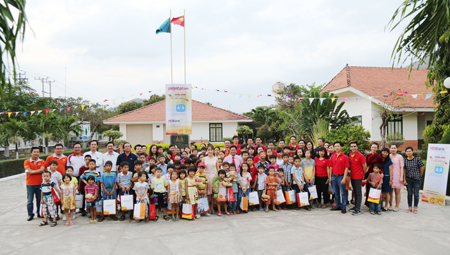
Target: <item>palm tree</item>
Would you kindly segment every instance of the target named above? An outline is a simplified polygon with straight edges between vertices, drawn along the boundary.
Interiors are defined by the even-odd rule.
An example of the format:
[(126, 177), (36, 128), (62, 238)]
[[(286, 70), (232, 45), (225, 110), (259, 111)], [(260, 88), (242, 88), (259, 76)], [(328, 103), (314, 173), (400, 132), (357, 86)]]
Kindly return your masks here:
[(7, 139), (12, 140), (15, 144), (16, 159), (20, 158), (19, 157), (18, 148), (18, 143), (20, 139), (27, 140), (32, 140), (33, 138), (27, 123), (20, 121), (15, 120), (17, 119), (11, 119), (9, 122), (5, 122), (3, 125), (5, 133)]

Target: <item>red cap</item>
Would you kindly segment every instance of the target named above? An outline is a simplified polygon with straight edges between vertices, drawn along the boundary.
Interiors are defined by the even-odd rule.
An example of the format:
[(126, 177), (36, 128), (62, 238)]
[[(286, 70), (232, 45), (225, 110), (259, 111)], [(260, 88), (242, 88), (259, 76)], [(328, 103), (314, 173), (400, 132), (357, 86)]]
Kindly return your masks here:
[(202, 162), (198, 164), (197, 167), (206, 167), (204, 163), (203, 164)]

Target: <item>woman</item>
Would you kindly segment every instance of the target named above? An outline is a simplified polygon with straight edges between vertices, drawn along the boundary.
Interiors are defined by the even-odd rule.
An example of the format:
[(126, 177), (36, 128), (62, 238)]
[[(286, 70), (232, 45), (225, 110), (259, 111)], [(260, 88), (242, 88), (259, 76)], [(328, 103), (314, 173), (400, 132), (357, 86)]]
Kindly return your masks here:
[(214, 148), (214, 157), (218, 158), (219, 156), (220, 150), (220, 146), (219, 148), (218, 146)]
[(393, 143), (390, 147), (390, 151), (391, 153), (390, 158), (393, 164), (392, 177), (392, 188), (394, 189), (395, 199), (396, 204), (394, 210), (392, 211), (397, 212), (399, 211), (399, 207), (401, 200), (401, 190), (404, 186), (404, 182), (405, 180), (403, 167), (404, 169), (404, 160), (403, 156), (397, 153), (398, 149), (397, 145)]
[[(330, 181), (328, 178), (329, 160), (327, 156), (327, 150), (323, 147), (319, 148), (318, 155), (315, 159), (315, 165), (316, 169), (315, 173), (316, 177), (316, 181), (319, 205), (316, 207), (325, 209), (330, 200), (330, 197), (328, 193), (328, 184)], [(323, 203), (322, 205), (322, 194), (323, 196)]]
[(303, 150), (303, 152), (306, 148), (305, 147), (306, 145), (304, 140), (300, 140), (299, 143), (299, 148)]
[(219, 153), (219, 158), (223, 159), (221, 160), (223, 161), (225, 157), (225, 153), (222, 149)]
[(216, 170), (216, 163), (217, 159), (214, 155), (214, 151), (215, 149), (213, 145), (208, 145), (207, 148), (207, 152), (208, 156), (203, 158), (202, 161), (205, 165), (205, 169), (204, 172), (206, 175), (208, 180), (207, 189), (208, 203), (209, 201), (211, 213), (214, 213), (213, 205), (214, 205), (213, 193), (212, 189), (213, 179), (216, 175), (215, 168)]
[(309, 140), (306, 144), (306, 148), (309, 150), (311, 150), (311, 157), (313, 160), (316, 156), (313, 145), (314, 144), (310, 141)]
[(258, 145), (256, 148), (256, 151), (254, 159), (254, 163), (256, 166), (256, 163), (260, 161), (259, 154), (261, 151), (264, 151), (264, 148), (263, 147)]
[(383, 205), (381, 211), (388, 211), (388, 210), (392, 211), (392, 186), (391, 188), (392, 182), (392, 161), (391, 161), (389, 156), (390, 152), (388, 148), (384, 148), (381, 150), (381, 154), (383, 158), (383, 172), (384, 174), (382, 188), (383, 197), (382, 202), (384, 202), (385, 206), (383, 208)]
[(328, 154), (328, 158), (332, 158), (330, 157), (335, 153), (334, 146), (331, 144), (330, 144), (327, 149)]
[(254, 147), (250, 147), (248, 148), (249, 156), (255, 157), (255, 151)]
[(157, 163), (157, 146), (154, 144), (153, 143), (150, 147), (148, 156), (147, 157), (147, 161), (151, 158), (149, 157), (153, 157)]
[[(366, 156), (366, 161), (368, 169), (365, 174), (364, 179), (367, 179), (369, 174), (373, 172), (374, 163), (375, 164), (383, 164), (383, 160), (381, 156), (377, 153), (377, 151), (379, 147), (378, 143), (372, 143), (371, 148), (371, 153)], [(365, 204), (368, 208), (369, 207), (368, 196), (370, 189), (370, 185), (365, 185), (366, 193)], [(383, 170), (381, 170), (381, 173), (383, 173)]]
[(416, 214), (418, 213), (419, 191), (421, 183), (421, 178), (423, 174), (424, 170), (424, 165), (422, 161), (418, 158), (413, 156), (413, 147), (407, 147), (405, 151), (407, 157), (404, 163), (404, 183), (407, 187), (408, 204), (408, 208), (407, 213), (412, 212), (412, 207), (413, 193), (414, 195), (414, 213)]
[(184, 148), (184, 152), (185, 150), (188, 155), (189, 155), (191, 150), (189, 146), (187, 146)]

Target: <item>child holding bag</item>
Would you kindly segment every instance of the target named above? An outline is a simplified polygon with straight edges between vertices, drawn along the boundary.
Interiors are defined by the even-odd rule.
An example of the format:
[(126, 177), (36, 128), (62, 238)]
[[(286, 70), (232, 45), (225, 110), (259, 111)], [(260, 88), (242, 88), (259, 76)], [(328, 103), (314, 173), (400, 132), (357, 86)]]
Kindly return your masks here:
[[(188, 170), (188, 176), (185, 181), (185, 186), (187, 187), (186, 192), (186, 201), (185, 202), (196, 206), (195, 207), (194, 209), (196, 213), (198, 209), (197, 205), (198, 203), (198, 196), (197, 183), (195, 178), (196, 170), (195, 166), (190, 166)], [(198, 214), (194, 217), (199, 218)]]
[[(382, 164), (374, 164), (373, 171), (373, 173), (370, 173), (366, 182), (372, 186), (370, 187), (378, 190), (381, 190), (383, 179), (382, 175), (380, 173), (382, 168)], [(377, 203), (369, 202), (369, 210), (372, 215), (376, 214), (381, 215), (381, 211), (380, 213), (382, 201), (381, 195), (380, 198), (378, 205)]]
[(227, 187), (231, 185), (226, 178), (226, 174), (225, 170), (219, 170), (218, 175), (220, 179), (219, 181), (219, 185), (218, 190), (219, 188), (219, 193), (218, 198), (215, 199), (218, 201), (218, 216), (222, 216), (221, 209), (221, 207), (223, 204), (225, 211), (226, 216), (231, 214), (227, 211), (227, 206), (226, 191)]
[[(149, 210), (148, 206), (149, 204), (149, 200), (147, 194), (150, 187), (149, 186), (147, 182), (145, 182), (147, 178), (146, 174), (147, 173), (142, 171), (138, 173), (138, 182), (134, 184), (134, 188), (136, 195), (136, 202), (139, 203), (144, 203), (145, 205), (145, 222), (148, 223), (149, 221)], [(137, 223), (141, 222), (141, 219), (137, 219)]]
[(269, 176), (266, 179), (265, 183), (266, 187), (266, 194), (270, 197), (266, 202), (266, 207), (265, 211), (267, 212), (269, 211), (269, 207), (272, 203), (272, 210), (275, 211), (279, 211), (275, 208), (276, 204), (276, 197), (277, 187), (279, 183), (277, 176), (275, 176), (275, 169), (272, 165), (268, 168), (269, 172)]
[(57, 214), (57, 209), (53, 199), (52, 192), (52, 188), (56, 186), (56, 184), (55, 183), (50, 181), (51, 177), (51, 172), (45, 170), (42, 175), (43, 177), (43, 182), (41, 185), (41, 201), (44, 219), (44, 221), (38, 226), (43, 226), (48, 225), (48, 217), (52, 218), (53, 221), (51, 227), (55, 227), (57, 224), (56, 220)]
[(231, 187), (233, 194), (234, 198), (234, 202), (229, 202), (230, 212), (231, 214), (235, 214), (238, 212), (239, 212), (237, 207), (238, 193), (239, 190), (238, 189), (239, 177), (236, 171), (236, 167), (234, 163), (231, 163), (229, 166), (229, 171), (227, 174), (227, 179), (228, 177), (230, 184), (231, 182)]
[[(61, 186), (62, 196), (62, 209), (64, 212), (65, 216), (67, 220), (65, 225), (68, 226), (73, 225), (73, 215), (76, 208), (75, 196), (76, 192), (76, 185), (72, 183), (71, 184), (72, 177), (68, 174), (64, 174), (62, 178), (64, 182)], [(70, 218), (69, 215), (69, 210), (70, 212)]]
[(176, 171), (172, 171), (172, 178), (169, 182), (168, 188), (169, 198), (169, 203), (171, 203), (172, 213), (172, 220), (174, 221), (178, 221), (180, 216), (179, 203), (181, 200), (182, 202), (181, 189), (180, 180), (178, 179), (178, 175)]
[[(250, 183), (252, 179), (250, 172), (249, 174), (249, 168), (250, 168), (248, 163), (243, 163), (241, 167), (241, 169), (239, 181), (239, 192), (238, 196), (239, 206), (243, 196), (247, 197), (250, 195), (249, 194)], [(245, 211), (243, 212), (247, 212), (249, 211)]]

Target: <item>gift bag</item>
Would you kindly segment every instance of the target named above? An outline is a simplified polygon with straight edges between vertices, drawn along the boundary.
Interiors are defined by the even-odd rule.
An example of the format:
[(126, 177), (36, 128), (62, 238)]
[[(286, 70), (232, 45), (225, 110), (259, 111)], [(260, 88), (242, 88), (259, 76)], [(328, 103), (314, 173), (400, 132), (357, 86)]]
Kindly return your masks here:
[(286, 205), (290, 205), (294, 203), (293, 202), (292, 199), (291, 201), (289, 195), (289, 191), (286, 191), (284, 192), (285, 194)]
[(318, 197), (316, 185), (312, 185), (314, 186), (308, 187), (308, 190), (310, 194), (310, 198), (309, 198), (310, 200), (317, 199)]
[(191, 204), (184, 203), (182, 209), (182, 218), (187, 219), (194, 219), (195, 216), (194, 211), (195, 205)]
[(232, 188), (228, 188), (227, 191), (227, 201), (230, 202), (235, 202), (235, 199), (234, 194)]
[(330, 195), (334, 193), (334, 191), (331, 183), (329, 183), (328, 190), (328, 194), (330, 194)]
[(133, 209), (133, 196), (131, 195), (121, 195), (120, 197), (121, 211), (132, 211)]
[(116, 199), (112, 199), (110, 196), (110, 199), (107, 199), (103, 200), (103, 215), (116, 215), (117, 213), (117, 208)]
[(133, 218), (136, 219), (145, 219), (145, 215), (146, 203), (137, 203), (134, 205)]
[(248, 201), (248, 197), (245, 196), (241, 198), (240, 207), (241, 210), (243, 211), (247, 211), (248, 209), (249, 202)]
[(171, 203), (168, 203), (167, 208), (167, 214), (170, 215), (172, 214), (172, 207)]
[(202, 198), (198, 200), (198, 213), (206, 213), (210, 211), (208, 200), (208, 198)]
[(298, 205), (299, 207), (303, 207), (309, 205), (308, 192), (301, 192), (297, 194), (298, 198)]
[(95, 201), (96, 215), (101, 215), (103, 210), (103, 200), (99, 199)]
[(346, 190), (353, 190), (353, 188), (351, 182), (351, 177), (347, 177), (346, 180)]
[(286, 200), (283, 194), (283, 192), (280, 188), (280, 190), (277, 190), (276, 196), (277, 196), (276, 200), (276, 204), (278, 205), (286, 202)]
[(39, 215), (40, 217), (44, 217), (43, 212), (43, 204), (40, 204)]
[(296, 194), (295, 190), (290, 190), (285, 192), (286, 198), (285, 196), (286, 202), (286, 204), (289, 205), (294, 203), (298, 200), (296, 198)]
[(226, 187), (222, 186), (219, 187), (218, 196), (216, 200), (220, 202), (226, 202), (227, 200), (227, 191)]
[(374, 203), (379, 204), (381, 195), (381, 190), (372, 188), (370, 188), (368, 199), (368, 202), (370, 202)]
[(156, 219), (156, 206), (154, 204), (150, 204), (149, 209), (149, 219), (153, 220)]
[(258, 191), (254, 191), (249, 193), (248, 201), (250, 206), (257, 205), (259, 205)]
[(51, 189), (53, 200), (54, 200), (54, 204), (58, 206), (59, 205), (61, 205), (61, 201), (60, 200), (59, 195), (55, 190), (54, 188)]
[(83, 205), (84, 195), (80, 194), (75, 196), (76, 206), (78, 208), (83, 209)]

